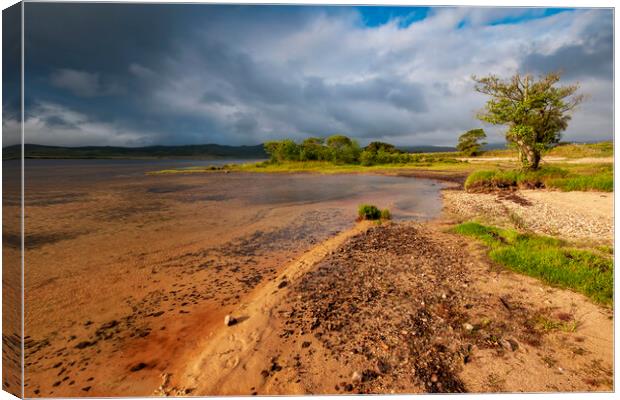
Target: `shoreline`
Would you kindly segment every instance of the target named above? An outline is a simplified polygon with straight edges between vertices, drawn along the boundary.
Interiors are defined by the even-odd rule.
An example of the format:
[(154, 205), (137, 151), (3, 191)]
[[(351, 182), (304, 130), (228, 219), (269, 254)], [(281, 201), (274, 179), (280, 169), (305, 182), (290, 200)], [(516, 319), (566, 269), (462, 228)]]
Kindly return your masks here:
[[(577, 330), (563, 340), (608, 332), (607, 311), (574, 292), (550, 288), (539, 281), (499, 268), (489, 261), (484, 248), (473, 240), (446, 231), (459, 221), (448, 213), (445, 198), (460, 193), (459, 177), (443, 171), (442, 212), (432, 220), (384, 223), (380, 226), (356, 224), (350, 229), (336, 229), (326, 238), (306, 241), (310, 246), (292, 256), (282, 247), (282, 255), (272, 259), (262, 281), (246, 290), (234, 279), (248, 280), (256, 257), (273, 256), (269, 243), (278, 243), (308, 224), (331, 222), (335, 216), (326, 211), (285, 229), (286, 235), (269, 236), (270, 229), (280, 226), (289, 210), (246, 215), (253, 221), (264, 221), (262, 225), (246, 226), (240, 241), (222, 241), (223, 248), (238, 247), (233, 264), (222, 265), (217, 253), (209, 257), (210, 241), (199, 232), (205, 224), (195, 218), (195, 202), (178, 202), (172, 210), (164, 204), (155, 209), (176, 219), (154, 219), (149, 231), (162, 242), (153, 254), (142, 250), (125, 255), (125, 261), (135, 260), (134, 254), (149, 255), (135, 262), (141, 277), (136, 283), (142, 294), (136, 294), (130, 281), (126, 285), (134, 312), (123, 317), (125, 307), (95, 320), (93, 326), (84, 322), (91, 314), (73, 317), (71, 332), (80, 338), (62, 348), (75, 339), (54, 337), (51, 345), (36, 356), (63, 350), (63, 356), (38, 364), (36, 375), (47, 379), (41, 390), (96, 396), (106, 393), (201, 395), (215, 394), (398, 393), (461, 391), (493, 391), (497, 388), (468, 380), (469, 362), (463, 364), (465, 355), (472, 360), (483, 355), (495, 362), (498, 351), (505, 356), (512, 354), (511, 340), (535, 353), (542, 349), (525, 343), (532, 338), (546, 338), (554, 352), (560, 351), (549, 337), (566, 332), (547, 332), (538, 326), (538, 318), (546, 318), (556, 324), (575, 324)], [(190, 188), (203, 188), (200, 177), (186, 177), (172, 185), (170, 179), (153, 189), (152, 182), (137, 182), (149, 194), (132, 205), (138, 210), (151, 210), (151, 202), (174, 196), (185, 199)], [(607, 390), (609, 384), (607, 358), (599, 352), (609, 344), (593, 340), (592, 344), (575, 341), (575, 348), (588, 361), (603, 360), (603, 369), (597, 368), (595, 383), (579, 383), (580, 390)], [(186, 245), (181, 252), (168, 250), (170, 242), (155, 232), (183, 219), (188, 226), (174, 236)], [(514, 315), (491, 316), (506, 307), (493, 295), (500, 289), (505, 291), (504, 299), (519, 309), (521, 326), (511, 326)], [(400, 171), (371, 171), (374, 175), (401, 176), (440, 180), (436, 171)], [(215, 271), (203, 267), (207, 264), (216, 269), (238, 267), (229, 282), (211, 284)], [(62, 367), (76, 382), (54, 386), (59, 360), (76, 368)], [(117, 366), (104, 372), (75, 370), (87, 362), (97, 365), (103, 361)], [(229, 312), (241, 322), (231, 327), (224, 326), (223, 318)], [(482, 314), (471, 314), (470, 304), (481, 305), (487, 310)], [(83, 341), (99, 341), (98, 345), (72, 350)], [(471, 194), (493, 204), (497, 195)], [(411, 336), (411, 324), (418, 326), (424, 334)], [(430, 351), (426, 356), (415, 352), (408, 344)], [(209, 203), (201, 203), (200, 214), (209, 215)], [(107, 357), (97, 357), (94, 351), (112, 349)], [(540, 382), (533, 382), (528, 389), (545, 391)], [(444, 349), (446, 337), (460, 346)], [(600, 316), (583, 323), (583, 313)], [(388, 331), (387, 339), (366, 337)], [(489, 331), (485, 318), (498, 321)], [(488, 344), (489, 337), (498, 335), (503, 340)], [(546, 377), (562, 388), (566, 381)], [(518, 290), (526, 288), (535, 305)], [(58, 207), (65, 207), (77, 199), (70, 198)], [(473, 325), (476, 337), (463, 324)], [(123, 210), (130, 225), (135, 220)], [(530, 361), (540, 369), (540, 358)], [(262, 230), (261, 236), (251, 236), (254, 230)], [(135, 225), (135, 233), (142, 232), (142, 225)], [(519, 359), (531, 354), (514, 353)], [(227, 230), (225, 217), (219, 226)], [(563, 300), (557, 304), (553, 297), (559, 295)], [(502, 288), (487, 288), (502, 282)], [(216, 289), (216, 300), (208, 294)], [(116, 275), (105, 278), (111, 283)], [(248, 218), (238, 222), (245, 226)]]
[[(455, 392), (523, 391), (611, 390), (613, 341), (604, 337), (613, 330), (610, 310), (592, 303), (582, 295), (566, 290), (552, 288), (535, 279), (493, 266), (486, 260), (485, 251), (474, 242), (444, 232), (454, 222), (444, 214), (426, 222), (393, 222), (379, 226), (359, 224), (329, 240), (329, 245), (319, 244), (289, 265), (277, 279), (260, 289), (239, 313), (245, 320), (238, 326), (221, 326), (179, 379), (166, 379), (154, 394), (182, 393), (188, 389), (199, 395), (390, 393)], [(414, 263), (431, 272), (409, 275), (416, 282), (413, 298), (388, 296), (394, 307), (415, 307), (418, 317), (432, 324), (417, 333), (399, 329), (367, 330), (385, 313), (390, 315), (386, 321), (398, 317), (383, 305), (367, 316), (366, 305), (357, 303), (356, 315), (361, 315), (361, 322), (349, 315), (352, 299), (339, 286), (339, 263), (349, 264), (347, 279), (381, 285), (399, 285), (386, 271), (376, 271), (370, 262), (349, 261), (359, 247), (371, 245), (377, 240), (387, 240), (376, 251), (389, 247), (397, 251), (412, 239), (412, 252), (422, 245), (421, 252)], [(413, 340), (433, 353), (437, 351), (436, 339), (451, 345), (419, 362), (405, 357), (395, 366), (391, 357), (402, 352), (401, 340)], [(546, 330), (530, 323), (539, 319), (552, 320), (565, 318), (576, 327), (572, 331)], [(411, 262), (398, 255), (382, 267), (410, 274)], [(356, 351), (370, 332), (379, 332), (388, 342), (368, 342), (370, 354)], [(589, 369), (594, 358), (604, 363), (589, 371), (596, 376), (588, 381), (579, 368)], [(513, 370), (528, 359), (528, 368), (538, 370), (537, 375)], [(494, 375), (496, 370), (514, 377), (520, 383), (507, 384), (505, 377)], [(439, 245), (443, 246), (443, 254), (426, 252), (425, 248)], [(336, 305), (341, 311), (326, 311), (320, 305)], [(363, 299), (366, 288), (352, 285)], [(334, 341), (344, 348), (334, 353)], [(584, 360), (573, 361), (577, 350)], [(564, 350), (567, 340), (576, 344)], [(341, 352), (345, 348), (354, 348), (354, 353)], [(381, 255), (373, 262), (380, 262), (385, 256)], [(580, 316), (585, 313), (589, 316), (587, 321)], [(413, 356), (421, 357), (420, 349)], [(451, 270), (449, 275), (436, 279)], [(406, 381), (402, 374), (410, 374)]]
[[(593, 303), (581, 294), (548, 286), (536, 279), (495, 266), (488, 261), (483, 247), (473, 241), (444, 232), (446, 227), (455, 225), (454, 215), (447, 204), (439, 216), (424, 222), (391, 222), (378, 226), (363, 222), (316, 246), (285, 268), (279, 278), (260, 289), (240, 311), (244, 321), (237, 327), (220, 326), (216, 334), (205, 345), (180, 379), (165, 379), (154, 394), (182, 393), (189, 388), (199, 395), (269, 395), (302, 394), (464, 392), (515, 391), (538, 392), (571, 390), (588, 391), (609, 391), (613, 386), (613, 360), (605, 355), (613, 354), (613, 340), (599, 334), (613, 331), (610, 309)], [(447, 318), (440, 311), (436, 325), (446, 324), (452, 341), (462, 343), (459, 350), (452, 344), (447, 355), (444, 350), (420, 364), (415, 364), (412, 371), (423, 370), (408, 377), (415, 383), (387, 390), (386, 381), (402, 384), (404, 369), (372, 354), (366, 361), (349, 359), (345, 363), (330, 349), (336, 339), (344, 347), (351, 346), (350, 333), (338, 328), (332, 333), (329, 326), (346, 324), (346, 316), (325, 314), (308, 313), (307, 305), (322, 301), (349, 306), (351, 299), (340, 299), (342, 291), (327, 290), (328, 299), (303, 290), (304, 285), (314, 285), (317, 273), (323, 268), (338, 268), (330, 259), (348, 260), (352, 257), (350, 244), (381, 240), (384, 230), (403, 232), (380, 247), (401, 246), (403, 235), (411, 231), (425, 243), (432, 243), (438, 236), (451, 252), (466, 249), (465, 256), (448, 258), (458, 266), (462, 293), (457, 295), (452, 277), (445, 278), (450, 284), (434, 282), (421, 302), (428, 318), (433, 318), (433, 305), (448, 307), (455, 316)], [(472, 298), (482, 297), (483, 318), (481, 322), (471, 315), (465, 319)], [(573, 327), (569, 330), (540, 328), (535, 321), (558, 319)], [(433, 337), (439, 334), (432, 328), (419, 344), (434, 350)], [(526, 358), (529, 367), (538, 370), (537, 375), (513, 370), (520, 367)], [(379, 349), (388, 359), (398, 346), (393, 343)], [(317, 286), (330, 288), (336, 284), (330, 273), (317, 276), (330, 284)], [(354, 266), (347, 278), (356, 281), (355, 272), (371, 263)], [(423, 252), (424, 264), (443, 257)], [(370, 324), (362, 321), (356, 334), (364, 334)], [(412, 302), (404, 297), (393, 301), (400, 307)], [(446, 299), (464, 306), (465, 310), (456, 310), (454, 305), (446, 306)], [(591, 356), (574, 362), (575, 352)], [(563, 348), (568, 340), (577, 344), (568, 351)], [(319, 336), (314, 329), (326, 325), (327, 329)], [(491, 311), (499, 321), (486, 322)], [(390, 333), (399, 341), (404, 331)], [(364, 314), (365, 305), (360, 305), (355, 314)], [(506, 383), (507, 376), (512, 376), (518, 383)], [(402, 257), (394, 260), (410, 268)], [(584, 369), (595, 377), (584, 378)], [(323, 365), (319, 369), (309, 366), (317, 363)], [(495, 334), (503, 337), (488, 342)], [(581, 320), (584, 313), (590, 316), (587, 321)], [(454, 239), (461, 244), (452, 248)]]

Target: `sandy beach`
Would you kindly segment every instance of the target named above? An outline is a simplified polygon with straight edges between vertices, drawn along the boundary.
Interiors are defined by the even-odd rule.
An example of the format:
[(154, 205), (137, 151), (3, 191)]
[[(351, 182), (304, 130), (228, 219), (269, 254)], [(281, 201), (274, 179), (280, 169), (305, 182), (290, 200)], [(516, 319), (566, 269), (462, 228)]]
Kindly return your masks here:
[[(483, 215), (507, 224), (506, 209), (547, 224), (533, 225), (534, 231), (548, 233), (557, 228), (576, 195), (582, 204), (599, 204), (570, 212), (590, 227), (590, 239), (610, 243), (612, 196), (598, 193), (557, 193), (526, 191), (507, 195), (469, 194), (459, 189), (460, 175), (442, 177), (448, 184), (413, 178), (351, 175), (341, 178), (354, 183), (351, 190), (369, 189), (361, 197), (379, 203), (389, 201), (398, 218), (385, 224), (355, 223), (352, 216), (360, 198), (347, 198), (346, 187), (289, 199), (283, 185), (275, 194), (247, 187), (240, 199), (229, 198), (227, 185), (243, 184), (243, 173), (139, 178), (129, 172), (119, 178), (79, 181), (71, 193), (53, 191), (43, 185), (30, 192), (27, 227), (38, 234), (28, 237), (26, 257), (32, 260), (26, 275), (26, 396), (207, 395), (463, 392), (612, 390), (612, 311), (570, 291), (551, 288), (534, 279), (509, 272), (490, 261), (481, 245), (447, 230), (457, 222)], [(305, 175), (301, 178), (264, 175), (266, 179), (310, 189), (318, 175)], [(536, 321), (542, 318), (562, 321), (576, 328), (570, 331), (541, 330)], [(429, 200), (441, 208), (421, 220), (415, 210), (430, 209)], [(403, 191), (410, 181), (416, 194), (428, 190), (423, 199)], [(232, 327), (224, 324), (226, 314), (238, 319)], [(244, 198), (249, 198), (253, 207), (243, 207)]]

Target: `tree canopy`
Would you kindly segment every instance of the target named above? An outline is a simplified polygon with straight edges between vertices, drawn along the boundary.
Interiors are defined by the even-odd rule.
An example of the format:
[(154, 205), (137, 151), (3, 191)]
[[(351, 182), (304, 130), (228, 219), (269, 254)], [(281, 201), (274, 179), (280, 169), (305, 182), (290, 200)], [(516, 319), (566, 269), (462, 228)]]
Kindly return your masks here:
[(473, 129), (466, 132), (459, 137), (458, 143), (456, 147), (458, 151), (463, 153), (469, 156), (474, 156), (480, 154), (482, 147), (487, 143), (480, 141), (486, 138), (486, 134), (483, 129)]
[(542, 153), (552, 145), (559, 142), (562, 132), (566, 129), (571, 118), (570, 112), (576, 108), (584, 99), (584, 95), (575, 95), (580, 85), (557, 86), (561, 76), (560, 72), (553, 72), (542, 76), (537, 80), (531, 74), (522, 75), (518, 73), (508, 79), (502, 79), (494, 75), (480, 78), (473, 76), (476, 83), (475, 90), (490, 97), (483, 111), (478, 114), (478, 118), (486, 122), (497, 125), (507, 125), (506, 140), (518, 149), (521, 161), (525, 169), (538, 169)]

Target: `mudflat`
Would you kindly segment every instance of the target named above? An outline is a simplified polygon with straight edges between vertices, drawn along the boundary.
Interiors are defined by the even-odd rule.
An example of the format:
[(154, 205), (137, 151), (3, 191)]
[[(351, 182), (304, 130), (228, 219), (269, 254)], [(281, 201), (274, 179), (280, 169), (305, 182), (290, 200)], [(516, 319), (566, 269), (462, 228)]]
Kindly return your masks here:
[[(273, 281), (286, 266), (309, 250), (353, 227), (356, 207), (360, 202), (370, 202), (389, 207), (398, 220), (433, 218), (441, 211), (440, 183), (401, 177), (371, 176), (264, 175), (233, 173), (221, 173), (166, 177), (145, 175), (147, 171), (161, 167), (134, 163), (120, 165), (101, 162), (40, 162), (27, 163), (25, 263), (25, 376), (26, 396), (85, 396), (150, 395), (162, 384), (162, 376), (176, 377), (198, 357), (205, 340), (222, 328), (225, 314), (238, 314), (238, 309), (268, 283)], [(184, 387), (182, 394), (201, 394), (192, 387)]]

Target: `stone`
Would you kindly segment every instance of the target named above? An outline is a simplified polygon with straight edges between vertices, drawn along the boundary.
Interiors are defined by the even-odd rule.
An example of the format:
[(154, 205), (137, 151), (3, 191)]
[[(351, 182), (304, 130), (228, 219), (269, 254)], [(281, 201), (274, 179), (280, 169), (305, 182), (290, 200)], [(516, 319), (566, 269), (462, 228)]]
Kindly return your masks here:
[(231, 315), (226, 315), (224, 321), (225, 325), (227, 326), (231, 326), (237, 323), (237, 319), (235, 318)]
[(463, 326), (464, 329), (468, 331), (472, 331), (474, 329), (473, 325), (472, 325), (468, 323), (464, 323)]
[(432, 374), (430, 379), (432, 383), (436, 383), (438, 380), (438, 378), (436, 374)]
[(352, 375), (351, 379), (354, 383), (361, 382), (363, 377), (362, 374), (357, 371), (354, 371)]
[(130, 371), (135, 372), (139, 371), (147, 367), (147, 364), (142, 362), (139, 363), (135, 365), (130, 368)]

